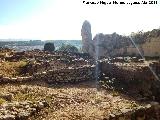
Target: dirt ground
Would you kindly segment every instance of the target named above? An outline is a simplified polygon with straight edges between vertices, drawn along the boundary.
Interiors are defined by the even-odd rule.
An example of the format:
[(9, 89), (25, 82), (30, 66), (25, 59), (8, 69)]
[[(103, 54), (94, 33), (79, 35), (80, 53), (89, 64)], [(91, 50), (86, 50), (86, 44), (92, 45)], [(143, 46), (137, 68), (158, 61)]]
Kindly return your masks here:
[(12, 84), (0, 85), (0, 93), (9, 93), (13, 94), (13, 98), (12, 101), (23, 101), (30, 100), (28, 101), (45, 100), (49, 105), (49, 106), (45, 108), (38, 113), (29, 118), (31, 119), (30, 120), (80, 120), (98, 120), (106, 118), (108, 118), (110, 114), (114, 114), (115, 113), (120, 112), (126, 109), (134, 109), (140, 105), (140, 104), (124, 95), (116, 92), (112, 90), (110, 91), (102, 89), (99, 88), (95, 81), (91, 81), (83, 82), (75, 84), (65, 84), (58, 85), (60, 84), (49, 85), (43, 82), (38, 81), (40, 82), (36, 82), (21, 84)]

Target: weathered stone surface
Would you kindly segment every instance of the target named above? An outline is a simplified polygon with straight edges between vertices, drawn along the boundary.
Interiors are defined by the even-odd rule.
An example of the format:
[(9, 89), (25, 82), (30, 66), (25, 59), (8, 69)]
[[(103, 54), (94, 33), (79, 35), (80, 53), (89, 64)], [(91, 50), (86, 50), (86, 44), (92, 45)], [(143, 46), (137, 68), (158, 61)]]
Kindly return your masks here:
[[(117, 62), (117, 60), (107, 60), (102, 62), (100, 62), (100, 69), (104, 76), (107, 76), (111, 78), (115, 78), (115, 80), (113, 79), (111, 79), (111, 81), (104, 78), (106, 81), (108, 85), (115, 86), (117, 90), (127, 91), (127, 93), (136, 95), (140, 95), (144, 97), (145, 98), (160, 101), (159, 92), (160, 94), (160, 83), (155, 75), (158, 75), (160, 67), (159, 67), (158, 63), (152, 63), (150, 67), (153, 68), (153, 72), (152, 72), (148, 66), (148, 64), (139, 62), (140, 63), (128, 62), (129, 63), (123, 62)], [(154, 71), (155, 74), (153, 74)]]
[(0, 120), (26, 120), (34, 113), (41, 110), (42, 109), (47, 106), (47, 103), (43, 101), (44, 102), (39, 101), (35, 102), (27, 101), (23, 101), (25, 102), (15, 102), (5, 103), (1, 105), (0, 106)]
[[(132, 120), (130, 119), (139, 120), (149, 120), (153, 119), (155, 120), (159, 120), (160, 110), (160, 108), (157, 109), (155, 106), (151, 106), (150, 104), (145, 106), (140, 106), (136, 109), (132, 110), (127, 111), (129, 110), (122, 110), (122, 113), (118, 114), (114, 113), (116, 114), (111, 113), (113, 114), (110, 114), (108, 119), (106, 120)], [(156, 105), (159, 106), (159, 105), (160, 104)], [(156, 112), (157, 114), (157, 115), (155, 114)], [(149, 106), (151, 107), (148, 107)]]
[(13, 115), (0, 115), (0, 120), (15, 120), (15, 116)]
[(38, 80), (43, 80), (50, 83), (59, 82), (67, 82), (84, 81), (91, 80), (95, 79), (95, 67), (94, 65), (90, 66), (92, 65), (86, 65), (84, 66), (83, 66), (75, 68), (71, 67), (63, 69), (51, 70), (42, 71), (42, 73), (40, 72), (36, 73), (31, 76), (21, 77), (14, 78), (4, 77), (1, 78), (0, 81), (6, 83), (10, 83), (25, 82), (35, 80), (33, 81)]
[(88, 21), (84, 21), (83, 25), (82, 26), (81, 32), (82, 40), (82, 51), (85, 53), (90, 53), (90, 56), (93, 52), (94, 48), (93, 47), (92, 36), (91, 29), (91, 25)]

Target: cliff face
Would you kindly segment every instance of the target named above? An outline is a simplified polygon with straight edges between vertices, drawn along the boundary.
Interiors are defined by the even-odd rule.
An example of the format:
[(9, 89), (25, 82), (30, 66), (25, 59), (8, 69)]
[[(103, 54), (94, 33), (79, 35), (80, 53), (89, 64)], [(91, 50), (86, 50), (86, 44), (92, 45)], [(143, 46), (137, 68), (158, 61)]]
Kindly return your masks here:
[(91, 32), (91, 27), (90, 23), (85, 21), (82, 27), (81, 33), (82, 37), (82, 48), (83, 52), (89, 53), (89, 54), (95, 58), (105, 57), (110, 56), (115, 56), (132, 55), (134, 56), (139, 54), (138, 50), (136, 49), (132, 42), (132, 39), (139, 49), (139, 50), (142, 54), (142, 55), (150, 57), (155, 57), (160, 56), (160, 29), (155, 29), (151, 31), (142, 33), (143, 32), (136, 33), (132, 33), (131, 35), (131, 39), (129, 36), (123, 36), (116, 33), (110, 34), (105, 34), (101, 33), (96, 35), (92, 41)]

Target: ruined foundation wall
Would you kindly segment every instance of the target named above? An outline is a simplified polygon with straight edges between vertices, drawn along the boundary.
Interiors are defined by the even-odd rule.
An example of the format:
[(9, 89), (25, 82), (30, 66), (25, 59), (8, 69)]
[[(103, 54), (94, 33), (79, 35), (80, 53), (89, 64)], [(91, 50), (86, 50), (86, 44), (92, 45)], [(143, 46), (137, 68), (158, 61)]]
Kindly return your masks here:
[(85, 66), (76, 68), (71, 68), (63, 69), (53, 70), (45, 71), (40, 73), (36, 73), (31, 76), (26, 77), (22, 77), (12, 78), (0, 76), (0, 82), (3, 83), (15, 82), (13, 83), (20, 82), (40, 80), (43, 80), (49, 83), (60, 82), (76, 82), (80, 81), (91, 80), (95, 78), (95, 66), (93, 66), (87, 65), (89, 66)]
[(141, 107), (140, 107), (134, 110), (128, 109), (122, 109), (121, 112), (117, 113), (118, 114), (111, 114), (107, 120), (150, 120), (154, 119), (155, 120), (159, 120), (160, 118), (160, 105), (158, 103), (154, 102), (150, 104), (145, 105), (147, 106)]
[[(159, 48), (160, 44), (160, 38), (159, 37), (157, 38), (151, 38), (150, 41), (148, 41), (145, 43), (141, 45), (138, 45), (139, 50), (140, 50), (143, 55), (149, 57), (153, 57), (160, 56), (160, 46)], [(127, 46), (127, 52), (129, 55), (136, 54), (134, 55), (139, 55), (138, 50), (134, 47), (129, 46), (128, 48)]]
[[(156, 97), (157, 102), (158, 101), (160, 101), (160, 96), (159, 98), (160, 90), (160, 81), (158, 80), (157, 79), (151, 71), (149, 67), (144, 65), (138, 64), (140, 65), (135, 66), (131, 66), (133, 63), (130, 66), (125, 63), (124, 64), (120, 63), (119, 64), (115, 63), (109, 63), (106, 61), (104, 61), (100, 63), (100, 66), (101, 72), (105, 74), (105, 76), (116, 79), (116, 81), (119, 81), (119, 86), (121, 85), (127, 88), (125, 88), (125, 92), (126, 91), (133, 94), (140, 94), (146, 97), (151, 97), (149, 98)], [(151, 64), (150, 65), (150, 66), (160, 80), (160, 62), (156, 62)], [(116, 82), (115, 84), (117, 84)]]

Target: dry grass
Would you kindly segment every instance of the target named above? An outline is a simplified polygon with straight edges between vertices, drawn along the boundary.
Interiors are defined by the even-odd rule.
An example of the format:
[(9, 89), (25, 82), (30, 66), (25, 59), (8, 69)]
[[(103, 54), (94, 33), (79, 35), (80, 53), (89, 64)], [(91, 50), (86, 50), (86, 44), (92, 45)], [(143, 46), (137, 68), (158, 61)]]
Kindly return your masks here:
[(20, 72), (21, 68), (25, 66), (26, 64), (27, 66), (27, 62), (25, 61), (21, 61), (13, 62), (3, 61), (5, 62), (1, 62), (0, 65), (0, 74), (2, 74), (4, 76), (11, 77), (15, 77), (20, 75)]
[(0, 98), (0, 105), (6, 102), (7, 101), (2, 98)]

